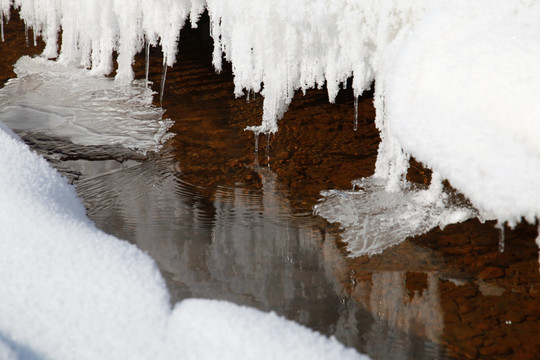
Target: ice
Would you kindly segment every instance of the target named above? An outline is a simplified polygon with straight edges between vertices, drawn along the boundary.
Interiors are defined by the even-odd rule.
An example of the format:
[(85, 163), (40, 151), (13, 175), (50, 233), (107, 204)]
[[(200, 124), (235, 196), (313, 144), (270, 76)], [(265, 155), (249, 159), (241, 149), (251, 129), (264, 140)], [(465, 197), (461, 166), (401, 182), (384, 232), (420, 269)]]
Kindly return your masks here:
[(101, 232), (86, 218), (85, 209), (76, 196), (74, 188), (42, 159), (30, 151), (27, 146), (0, 121), (0, 227), (2, 231), (0, 238), (0, 358), (25, 360), (50, 359), (197, 359), (366, 359), (353, 350), (347, 349), (337, 342), (278, 316), (224, 302), (192, 299), (184, 301), (171, 308), (165, 283), (154, 261), (145, 253), (132, 245)]
[(10, 80), (0, 91), (0, 120), (17, 132), (45, 133), (49, 136), (65, 138), (76, 144), (83, 145), (120, 145), (144, 154), (149, 151), (157, 151), (171, 134), (166, 132), (173, 122), (162, 118), (163, 110), (152, 105), (152, 91), (141, 84), (127, 85), (118, 83), (110, 79), (99, 76), (90, 76), (87, 70), (74, 68), (40, 58), (22, 57), (14, 67), (18, 77)]
[(167, 66), (166, 62), (164, 62), (162, 72), (160, 86), (160, 95), (159, 93), (160, 101), (160, 105), (162, 105), (165, 87), (166, 78), (167, 72)]
[(146, 43), (145, 56), (145, 87), (149, 88), (148, 87), (149, 83), (149, 75), (150, 55), (150, 43), (148, 42)]
[(387, 248), (398, 244), (408, 237), (422, 234), (437, 226), (443, 228), (447, 225), (464, 221), (477, 215), (475, 209), (457, 200), (454, 195), (439, 188), (436, 182), (429, 188), (424, 188), (410, 184), (399, 192), (387, 192), (386, 187), (386, 181), (372, 177), (356, 181), (355, 185), (360, 190), (345, 191), (335, 190), (323, 191), (323, 198), (314, 208), (315, 213), (322, 216), (331, 222), (339, 222), (343, 229), (342, 238), (347, 244), (347, 249), (352, 257), (358, 256), (379, 254)]

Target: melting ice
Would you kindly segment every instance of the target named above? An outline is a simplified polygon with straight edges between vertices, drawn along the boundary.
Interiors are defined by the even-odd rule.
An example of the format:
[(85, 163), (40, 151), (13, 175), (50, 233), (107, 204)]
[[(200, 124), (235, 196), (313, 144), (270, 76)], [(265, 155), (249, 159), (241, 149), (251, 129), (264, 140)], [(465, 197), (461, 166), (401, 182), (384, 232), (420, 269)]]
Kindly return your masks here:
[(321, 215), (329, 221), (340, 223), (343, 229), (342, 238), (346, 243), (350, 256), (374, 255), (380, 253), (387, 248), (397, 244), (410, 237), (422, 234), (437, 226), (443, 228), (447, 225), (464, 221), (476, 215), (476, 210), (460, 201), (450, 192), (444, 192), (435, 185), (423, 189), (418, 185), (407, 184), (401, 192), (387, 192), (385, 180), (371, 177), (359, 180), (353, 183), (358, 190), (345, 191), (337, 190), (330, 190), (322, 193), (324, 198), (315, 206), (315, 213)]
[(4, 88), (0, 89), (0, 120), (17, 133), (47, 134), (49, 136), (66, 139), (77, 145), (118, 145), (144, 153), (158, 150), (166, 139), (172, 135), (166, 131), (172, 125), (172, 121), (162, 118), (163, 110), (152, 105), (152, 92), (141, 83), (132, 84), (122, 84), (101, 76), (89, 76), (88, 71), (67, 66), (40, 58), (22, 57), (15, 66), (15, 71), (18, 77), (8, 81)]

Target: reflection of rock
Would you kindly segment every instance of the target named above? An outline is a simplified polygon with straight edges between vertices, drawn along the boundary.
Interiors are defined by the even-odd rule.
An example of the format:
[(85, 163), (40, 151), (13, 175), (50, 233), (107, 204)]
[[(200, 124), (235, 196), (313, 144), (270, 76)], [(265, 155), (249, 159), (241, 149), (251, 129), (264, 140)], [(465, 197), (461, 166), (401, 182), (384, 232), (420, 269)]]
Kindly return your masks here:
[(339, 317), (338, 309), (339, 297), (332, 274), (325, 275), (325, 265), (319, 247), (324, 235), (315, 228), (312, 217), (294, 218), (285, 193), (279, 189), (275, 174), (268, 169), (255, 169), (261, 177), (262, 190), (252, 190), (240, 187), (232, 188), (218, 187), (212, 202), (200, 195), (197, 190), (171, 173), (169, 168), (173, 166), (161, 161), (153, 161), (123, 170), (81, 181), (78, 186), (79, 192), (89, 206), (91, 218), (111, 233), (134, 241), (157, 261), (168, 281), (174, 301), (189, 297), (216, 298), (257, 307), (264, 310), (273, 310), (287, 317), (301, 322), (313, 328), (328, 332)]
[(386, 321), (390, 327), (396, 328), (406, 332), (412, 332), (424, 335), (430, 340), (437, 343), (439, 340), (443, 330), (443, 319), (440, 304), (438, 285), (439, 277), (434, 273), (427, 273), (427, 288), (422, 291), (415, 291), (412, 294), (407, 290), (406, 283), (407, 272), (381, 272), (379, 273), (374, 273), (372, 279), (372, 288), (370, 292), (369, 307), (370, 311), (380, 319)]

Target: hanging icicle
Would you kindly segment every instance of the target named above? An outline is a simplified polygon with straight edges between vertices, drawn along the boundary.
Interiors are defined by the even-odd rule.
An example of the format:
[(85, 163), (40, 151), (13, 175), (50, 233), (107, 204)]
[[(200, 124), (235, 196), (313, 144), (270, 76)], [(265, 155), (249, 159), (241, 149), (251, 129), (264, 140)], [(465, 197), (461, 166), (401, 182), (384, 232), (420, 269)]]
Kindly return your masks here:
[(496, 227), (499, 231), (499, 238), (498, 249), (500, 253), (504, 253), (505, 249), (505, 227), (504, 223), (502, 224), (498, 223), (497, 222)]
[(163, 68), (162, 72), (160, 88), (160, 106), (162, 106), (164, 93), (166, 79), (167, 71), (167, 62), (165, 57), (163, 63)]
[(150, 42), (147, 41), (146, 43), (145, 56), (145, 87), (148, 88), (149, 82), (149, 72), (150, 52)]
[(258, 166), (258, 159), (259, 141), (259, 133), (254, 132), (254, 165), (257, 166)]
[(354, 110), (355, 114), (354, 123), (354, 131), (357, 131), (358, 127), (358, 102), (359, 100), (357, 95), (355, 93), (354, 98)]

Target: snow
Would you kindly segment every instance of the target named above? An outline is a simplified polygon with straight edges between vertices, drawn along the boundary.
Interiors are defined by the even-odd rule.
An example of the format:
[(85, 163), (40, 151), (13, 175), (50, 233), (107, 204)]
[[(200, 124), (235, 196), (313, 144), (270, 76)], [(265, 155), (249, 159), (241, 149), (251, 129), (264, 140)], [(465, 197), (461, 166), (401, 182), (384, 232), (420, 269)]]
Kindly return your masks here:
[(186, 300), (171, 308), (165, 283), (154, 261), (135, 246), (101, 232), (86, 218), (85, 209), (76, 196), (75, 189), (40, 157), (30, 151), (27, 146), (0, 122), (0, 229), (0, 265), (0, 358), (5, 359), (214, 359), (275, 359), (365, 359), (361, 355), (337, 342), (276, 315), (223, 302), (195, 299)]
[(385, 116), (389, 133), (396, 137), (404, 151), (428, 166), (437, 170), (457, 188), (469, 198), (473, 205), (487, 216), (512, 225), (520, 221), (522, 216), (532, 224), (540, 213), (540, 192), (537, 184), (540, 177), (540, 107), (537, 100), (540, 95), (540, 74), (536, 62), (540, 55), (540, 35), (537, 31), (540, 20), (540, 6), (522, 8), (495, 1), (490, 7), (460, 3), (434, 12), (420, 22), (401, 47), (399, 58), (386, 77), (386, 101)]

